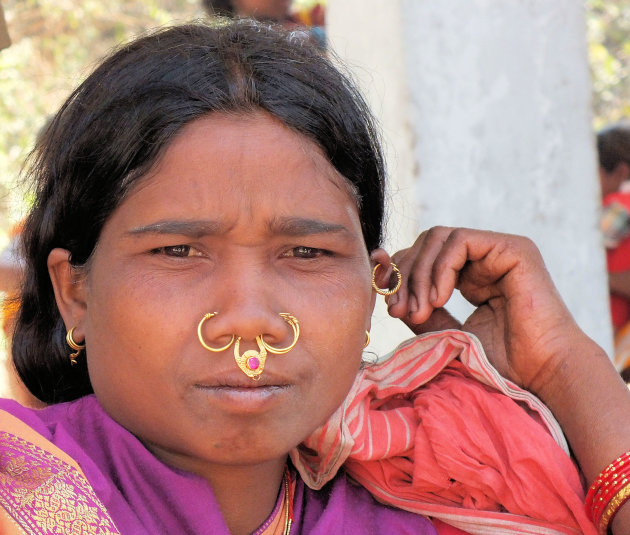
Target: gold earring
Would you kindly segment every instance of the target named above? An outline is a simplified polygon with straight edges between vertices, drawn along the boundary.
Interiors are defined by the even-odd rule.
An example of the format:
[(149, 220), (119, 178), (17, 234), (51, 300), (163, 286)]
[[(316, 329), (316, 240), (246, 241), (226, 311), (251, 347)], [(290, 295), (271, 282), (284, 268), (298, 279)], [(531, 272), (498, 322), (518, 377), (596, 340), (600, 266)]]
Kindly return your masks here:
[(84, 348), (85, 350), (85, 344), (77, 344), (73, 338), (73, 333), (76, 327), (76, 326), (70, 329), (67, 333), (66, 338), (66, 342), (71, 349), (75, 350), (75, 353), (72, 353), (68, 356), (70, 357), (71, 365), (76, 365), (77, 363), (76, 359), (79, 355)]
[(284, 348), (276, 348), (266, 343), (263, 338), (263, 335), (259, 335), (260, 341), (263, 347), (268, 351), (275, 354), (285, 354), (291, 350), (296, 344), (300, 335), (299, 323), (296, 317), (288, 313), (278, 313), (291, 326), (293, 330), (294, 338), (293, 342), (288, 346)]
[(366, 330), (365, 332), (366, 334), (366, 340), (363, 347), (365, 349), (370, 343), (370, 335), (369, 331)]
[(232, 337), (228, 344), (220, 348), (215, 348), (207, 345), (203, 337), (202, 331), (202, 327), (205, 321), (217, 315), (219, 312), (214, 312), (210, 313), (206, 313), (201, 320), (198, 325), (197, 332), (198, 338), (202, 346), (209, 351), (214, 352), (221, 352), (227, 350), (231, 346), (235, 339), (235, 335), (232, 335)]
[(375, 279), (376, 273), (381, 264), (376, 264), (373, 270), (372, 275), (372, 286), (377, 293), (385, 296), (395, 294), (400, 289), (402, 282), (402, 276), (400, 271), (395, 263), (391, 262), (392, 268), (397, 277), (397, 282), (394, 288), (390, 290), (388, 289), (382, 289), (377, 286)]

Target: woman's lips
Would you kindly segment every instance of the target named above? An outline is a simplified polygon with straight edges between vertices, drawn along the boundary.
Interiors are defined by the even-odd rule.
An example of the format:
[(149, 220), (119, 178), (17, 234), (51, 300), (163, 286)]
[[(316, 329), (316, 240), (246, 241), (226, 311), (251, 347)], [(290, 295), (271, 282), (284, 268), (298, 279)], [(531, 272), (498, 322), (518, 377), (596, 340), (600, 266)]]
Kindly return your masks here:
[(207, 388), (223, 388), (246, 389), (256, 389), (268, 387), (283, 387), (291, 385), (291, 381), (281, 376), (265, 372), (256, 380), (249, 378), (240, 371), (236, 370), (225, 373), (216, 373), (195, 382), (195, 386)]
[(230, 412), (258, 412), (267, 408), (283, 399), (293, 386), (277, 378), (263, 377), (257, 382), (246, 377), (233, 377), (216, 377), (199, 382), (194, 385), (195, 390), (205, 396), (210, 403), (222, 405)]

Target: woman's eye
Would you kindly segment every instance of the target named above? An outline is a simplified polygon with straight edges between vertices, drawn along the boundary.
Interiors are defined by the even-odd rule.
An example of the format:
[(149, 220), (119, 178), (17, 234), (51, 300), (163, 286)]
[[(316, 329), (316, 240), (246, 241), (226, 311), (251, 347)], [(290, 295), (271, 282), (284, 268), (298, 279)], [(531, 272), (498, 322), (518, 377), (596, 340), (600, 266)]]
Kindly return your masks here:
[(168, 246), (157, 248), (152, 250), (152, 253), (157, 254), (161, 254), (172, 257), (183, 257), (202, 256), (202, 253), (193, 247), (188, 245), (176, 245), (174, 246)]
[(312, 258), (316, 258), (327, 254), (328, 252), (322, 249), (303, 246), (299, 246), (289, 250), (286, 254), (285, 252), (285, 256), (308, 259)]

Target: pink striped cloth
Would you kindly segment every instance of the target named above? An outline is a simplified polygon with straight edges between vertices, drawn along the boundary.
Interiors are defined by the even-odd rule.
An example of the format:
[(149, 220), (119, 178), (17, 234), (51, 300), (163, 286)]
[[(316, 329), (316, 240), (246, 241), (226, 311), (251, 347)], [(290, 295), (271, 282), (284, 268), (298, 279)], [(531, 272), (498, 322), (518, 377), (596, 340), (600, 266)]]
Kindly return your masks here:
[(326, 422), (290, 455), (306, 484), (318, 490), (334, 476), (342, 465), (350, 476), (370, 491), (376, 499), (396, 507), (428, 516), (472, 534), (597, 534), (596, 530), (585, 514), (583, 482), (569, 455), (566, 441), (558, 424), (547, 407), (533, 395), (501, 377), (489, 362), (478, 340), (471, 334), (452, 330), (418, 336), (404, 343), (385, 361), (361, 370), (344, 404)]

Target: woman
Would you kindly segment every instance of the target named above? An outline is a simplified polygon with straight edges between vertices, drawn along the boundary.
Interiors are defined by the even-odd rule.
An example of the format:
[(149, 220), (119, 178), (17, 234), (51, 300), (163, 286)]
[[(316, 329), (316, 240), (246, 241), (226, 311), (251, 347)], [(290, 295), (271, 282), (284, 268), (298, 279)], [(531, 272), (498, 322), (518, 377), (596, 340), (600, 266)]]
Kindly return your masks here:
[(597, 133), (597, 146), (599, 161), (599, 176), (602, 195), (603, 211), (601, 221), (602, 230), (606, 247), (611, 316), (615, 338), (615, 365), (627, 381), (630, 371), (630, 235), (630, 194), (627, 190), (630, 177), (630, 125), (625, 121), (606, 127)]
[[(242, 21), (217, 27), (187, 26), (164, 30), (131, 43), (109, 58), (76, 90), (53, 121), (30, 164), (37, 198), (24, 227), (25, 280), (12, 355), (23, 382), (48, 407), (37, 412), (7, 401), (0, 404), (0, 526), (8, 533), (270, 533), (597, 533), (583, 509), (583, 487), (554, 420), (543, 405), (511, 380), (541, 396), (562, 424), (586, 479), (608, 481), (607, 465), (629, 446), (629, 394), (602, 350), (578, 329), (558, 296), (535, 247), (524, 238), (444, 227), (423, 233), (414, 246), (391, 257), (380, 247), (383, 215), (383, 167), (374, 129), (364, 104), (352, 86), (319, 51), (296, 35), (282, 33), (252, 22)], [(377, 292), (387, 294), (390, 313), (408, 323), (417, 333), (459, 326), (441, 309), (456, 285), (478, 308), (462, 328), (417, 337), (381, 365), (361, 366)], [(610, 498), (598, 484), (592, 491), (596, 524), (619, 534), (628, 529), (628, 508), (619, 503), (627, 486), (621, 484)], [(505, 381), (490, 366), (473, 334), (479, 337)]]

